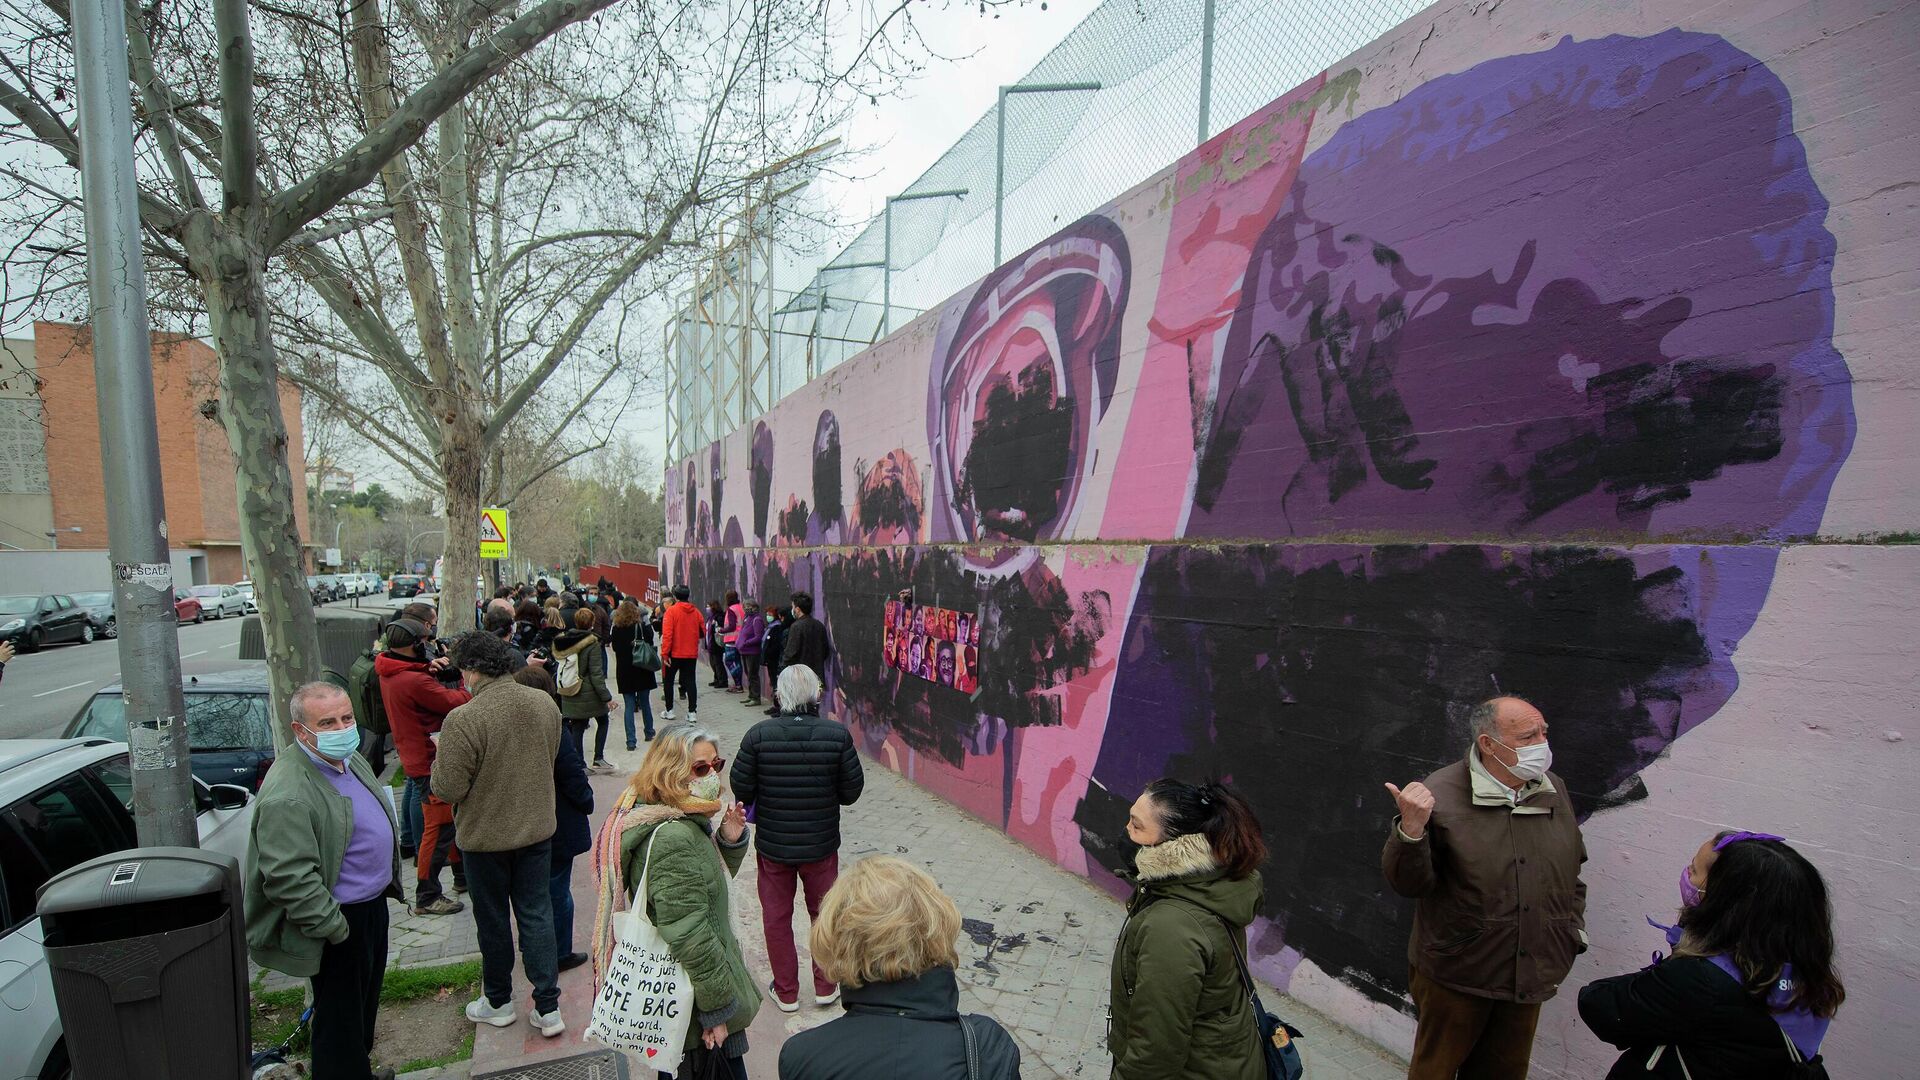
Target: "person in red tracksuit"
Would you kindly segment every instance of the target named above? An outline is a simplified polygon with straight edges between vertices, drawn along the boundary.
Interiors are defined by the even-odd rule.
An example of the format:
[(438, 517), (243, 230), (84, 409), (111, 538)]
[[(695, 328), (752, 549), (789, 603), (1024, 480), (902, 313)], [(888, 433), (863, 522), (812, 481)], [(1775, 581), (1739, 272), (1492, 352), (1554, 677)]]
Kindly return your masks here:
[(444, 895), (440, 882), (440, 870), (451, 863), (455, 870), (455, 889), (464, 891), (451, 805), (431, 794), (431, 774), (436, 748), (435, 739), (448, 712), (470, 700), (470, 693), (441, 682), (436, 673), (447, 665), (444, 658), (429, 661), (423, 655), (429, 627), (414, 618), (401, 617), (389, 626), (386, 639), (387, 649), (374, 659), (395, 748), (406, 776), (406, 801), (409, 814), (417, 807), (421, 819), (416, 855), (416, 892), (411, 911), (417, 915), (451, 914), (463, 910), (465, 904)]
[(662, 619), (662, 634), (660, 650), (664, 663), (663, 681), (665, 708), (664, 719), (671, 721), (676, 718), (674, 707), (674, 685), (677, 677), (686, 698), (689, 724), (696, 721), (697, 695), (695, 684), (695, 672), (706, 626), (702, 612), (689, 601), (690, 589), (684, 583), (673, 587), (674, 601), (667, 609)]

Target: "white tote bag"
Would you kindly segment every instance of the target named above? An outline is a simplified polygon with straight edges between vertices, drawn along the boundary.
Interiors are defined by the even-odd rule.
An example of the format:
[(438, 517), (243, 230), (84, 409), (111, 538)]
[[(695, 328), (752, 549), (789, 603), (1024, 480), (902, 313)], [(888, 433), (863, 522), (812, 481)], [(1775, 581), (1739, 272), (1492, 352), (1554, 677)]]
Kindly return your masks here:
[(615, 944), (584, 1038), (638, 1055), (645, 1064), (657, 1071), (677, 1072), (683, 1053), (694, 1010), (693, 986), (683, 966), (674, 959), (664, 938), (646, 916), (647, 879), (652, 843), (659, 830), (658, 826), (648, 842), (639, 886), (629, 909), (610, 916)]

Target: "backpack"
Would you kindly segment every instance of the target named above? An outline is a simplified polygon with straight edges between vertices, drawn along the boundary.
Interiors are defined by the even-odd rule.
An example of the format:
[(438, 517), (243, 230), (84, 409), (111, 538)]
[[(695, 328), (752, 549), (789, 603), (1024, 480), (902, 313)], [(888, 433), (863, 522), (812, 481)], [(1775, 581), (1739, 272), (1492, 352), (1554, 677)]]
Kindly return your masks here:
[(582, 676), (581, 657), (585, 650), (579, 649), (558, 658), (554, 674), (557, 691), (560, 695), (570, 697), (578, 694), (583, 684)]
[(363, 652), (350, 667), (347, 679), (348, 694), (359, 726), (378, 735), (387, 735), (390, 729), (380, 688), (374, 653), (369, 650)]

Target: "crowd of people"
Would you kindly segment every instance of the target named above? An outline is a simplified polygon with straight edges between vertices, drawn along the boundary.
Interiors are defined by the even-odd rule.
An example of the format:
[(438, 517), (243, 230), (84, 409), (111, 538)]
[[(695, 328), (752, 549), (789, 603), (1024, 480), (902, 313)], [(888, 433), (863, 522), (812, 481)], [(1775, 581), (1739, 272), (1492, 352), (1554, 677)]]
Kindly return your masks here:
[[(386, 628), (345, 689), (316, 681), (289, 702), (299, 753), (280, 754), (259, 790), (247, 876), (248, 944), (260, 965), (313, 980), (313, 1075), (321, 1080), (391, 1076), (370, 1064), (392, 898), (403, 900), (403, 863), (412, 861), (414, 914), (450, 916), (466, 905), (442, 891), (443, 872), (472, 905), (482, 958), (482, 993), (465, 1008), (476, 1024), (515, 1025), (514, 948), (531, 989), (530, 1026), (545, 1037), (563, 1033), (558, 973), (590, 962), (596, 989), (614, 957), (616, 915), (644, 911), (693, 987), (683, 1074), (746, 1077), (747, 1031), (764, 1002), (790, 1014), (803, 1006), (792, 909), (799, 894), (809, 913), (812, 1005), (840, 1008), (837, 1019), (785, 1039), (777, 1068), (783, 1080), (1019, 1077), (1019, 1047), (996, 1021), (959, 1012), (958, 908), (926, 871), (891, 856), (866, 857), (840, 873), (841, 814), (863, 794), (864, 768), (848, 729), (820, 712), (832, 641), (805, 592), (762, 604), (730, 592), (701, 609), (683, 583), (649, 605), (611, 587), (553, 590), (545, 580), (498, 595), (476, 613), (481, 627), (443, 644), (432, 604), (409, 605)], [(1386, 829), (1381, 868), (1392, 891), (1416, 901), (1407, 957), (1417, 1023), (1410, 1080), (1525, 1078), (1539, 1014), (1586, 947), (1585, 844), (1538, 709), (1514, 696), (1474, 706), (1465, 756), (1419, 781), (1385, 787), (1399, 809)], [(1651, 966), (1586, 984), (1577, 997), (1582, 1020), (1621, 1053), (1608, 1077), (1821, 1077), (1820, 1044), (1841, 1001), (1826, 884), (1811, 863), (1779, 835), (1721, 830), (1681, 867), (1678, 914)], [(1247, 930), (1263, 908), (1264, 831), (1248, 802), (1225, 784), (1168, 777), (1149, 784), (1131, 807), (1119, 846), (1131, 891), (1111, 966), (1106, 1044), (1115, 1078), (1258, 1079), (1297, 1070), (1286, 1027), (1267, 1018), (1248, 973)], [(696, 666), (707, 657), (710, 691), (770, 705), (733, 750), (697, 717)], [(752, 971), (734, 931), (730, 882), (752, 851), (769, 972)], [(604, 754), (616, 702), (624, 704), (626, 747), (646, 754), (596, 828), (591, 773), (612, 770)], [(398, 810), (379, 791), (387, 734), (405, 779)], [(590, 851), (595, 895), (575, 908), (573, 860)]]

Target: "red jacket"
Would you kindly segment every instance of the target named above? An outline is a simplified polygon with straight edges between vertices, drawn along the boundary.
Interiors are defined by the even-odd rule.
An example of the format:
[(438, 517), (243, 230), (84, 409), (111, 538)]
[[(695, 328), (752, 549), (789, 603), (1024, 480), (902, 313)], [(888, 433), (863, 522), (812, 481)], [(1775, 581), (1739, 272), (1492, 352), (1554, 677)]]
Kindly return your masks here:
[(705, 619), (700, 610), (689, 601), (679, 601), (667, 608), (662, 621), (661, 653), (664, 657), (674, 659), (693, 659), (698, 657), (705, 628)]
[(381, 693), (395, 747), (406, 776), (422, 779), (431, 775), (436, 746), (428, 736), (439, 730), (447, 713), (472, 699), (466, 691), (446, 686), (430, 673), (427, 661), (385, 652), (375, 658), (375, 669), (379, 679)]

